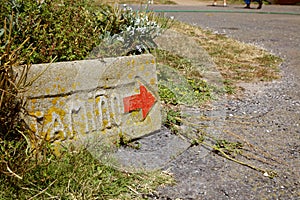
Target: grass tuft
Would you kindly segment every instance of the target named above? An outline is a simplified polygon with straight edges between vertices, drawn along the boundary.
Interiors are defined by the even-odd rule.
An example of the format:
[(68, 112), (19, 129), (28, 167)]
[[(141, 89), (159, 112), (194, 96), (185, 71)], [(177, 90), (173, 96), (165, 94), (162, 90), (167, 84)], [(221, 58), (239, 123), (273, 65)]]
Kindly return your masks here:
[(116, 169), (111, 166), (104, 165), (93, 157), (87, 150), (81, 150), (76, 152), (66, 152), (59, 158), (55, 157), (51, 154), (48, 154), (47, 159), (50, 162), (44, 162), (40, 165), (35, 165), (33, 161), (26, 166), (31, 169), (24, 175), (22, 180), (0, 174), (0, 179), (1, 183), (7, 183), (0, 185), (0, 199), (142, 199), (142, 196), (154, 192), (154, 189), (160, 185), (173, 183), (172, 179), (168, 175), (158, 171), (146, 172), (138, 172), (132, 173), (124, 170)]

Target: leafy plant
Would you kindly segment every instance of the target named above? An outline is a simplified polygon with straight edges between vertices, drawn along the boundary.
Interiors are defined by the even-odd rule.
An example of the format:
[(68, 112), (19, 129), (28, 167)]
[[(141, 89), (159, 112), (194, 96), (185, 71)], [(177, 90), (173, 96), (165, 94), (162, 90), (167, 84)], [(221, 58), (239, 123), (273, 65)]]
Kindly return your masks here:
[(177, 105), (177, 104), (191, 106), (198, 106), (212, 99), (213, 98), (212, 93), (214, 88), (205, 81), (200, 78), (202, 78), (197, 69), (192, 65), (191, 61), (187, 59), (167, 51), (158, 49), (151, 51), (157, 60), (157, 66), (159, 86), (159, 93), (161, 100), (168, 104)]
[(199, 102), (199, 103), (203, 103), (209, 100), (213, 99), (212, 92), (213, 88), (207, 84), (208, 83), (203, 80), (199, 79), (193, 79), (189, 78), (188, 81), (193, 91), (193, 94), (195, 97)]
[(134, 11), (129, 7), (126, 6), (122, 9), (118, 7), (114, 7), (106, 5), (104, 10), (102, 9), (95, 14), (98, 20), (98, 23), (102, 25), (104, 34), (101, 36), (102, 42), (100, 46), (94, 49), (91, 56), (99, 55), (108, 56), (115, 56), (136, 55), (148, 52), (152, 49), (156, 47), (154, 40), (160, 34), (167, 28), (172, 24), (172, 20), (168, 18), (160, 18), (152, 12), (145, 10)]
[(165, 108), (166, 115), (166, 119), (164, 121), (164, 125), (171, 130), (172, 133), (178, 133), (180, 129), (179, 127), (181, 123), (180, 118), (181, 118), (181, 114), (180, 112), (175, 109), (177, 108), (168, 107), (170, 108)]
[[(29, 44), (32, 48), (36, 48), (35, 53), (30, 58), (30, 62), (35, 63), (43, 63), (52, 61), (57, 55), (57, 61), (62, 61), (79, 59), (83, 59), (99, 41), (98, 37), (101, 33), (93, 17), (93, 13), (88, 6), (88, 0), (78, 0), (80, 1), (67, 0), (62, 3), (58, 0), (51, 1), (47, 0), (40, 4), (35, 0), (30, 0), (28, 1), (22, 1), (21, 5), (23, 9), (20, 12), (17, 18), (17, 24), (15, 32), (17, 42), (20, 41), (25, 37), (30, 36)], [(21, 51), (21, 56), (27, 55), (27, 51)]]
[(177, 105), (178, 104), (178, 100), (173, 92), (167, 87), (163, 85), (159, 84), (158, 86), (159, 90), (158, 92), (160, 97), (160, 100), (164, 103), (173, 105)]

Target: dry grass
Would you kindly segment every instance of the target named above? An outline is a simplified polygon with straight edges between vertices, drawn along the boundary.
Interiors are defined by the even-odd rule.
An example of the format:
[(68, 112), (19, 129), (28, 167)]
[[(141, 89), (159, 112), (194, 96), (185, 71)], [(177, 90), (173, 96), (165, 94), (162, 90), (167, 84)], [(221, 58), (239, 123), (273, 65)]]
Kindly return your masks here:
[(243, 43), (233, 39), (227, 37), (223, 35), (214, 34), (209, 31), (205, 31), (197, 27), (192, 26), (181, 23), (177, 23), (173, 28), (178, 32), (182, 32), (188, 35), (193, 37), (200, 45), (203, 48), (208, 52), (213, 59), (216, 64), (218, 69), (221, 73), (225, 80), (229, 80), (235, 82), (241, 82), (239, 81), (247, 82), (264, 81), (268, 81), (280, 78), (279, 66), (282, 61), (282, 59), (271, 54), (265, 50), (257, 47), (253, 45)]

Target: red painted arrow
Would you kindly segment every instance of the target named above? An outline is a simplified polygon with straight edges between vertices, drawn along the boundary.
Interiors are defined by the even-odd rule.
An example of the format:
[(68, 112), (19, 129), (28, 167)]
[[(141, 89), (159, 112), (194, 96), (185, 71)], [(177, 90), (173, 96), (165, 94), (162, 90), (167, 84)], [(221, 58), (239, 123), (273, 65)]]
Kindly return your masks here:
[(140, 88), (140, 94), (135, 95), (123, 98), (124, 107), (124, 111), (125, 113), (130, 112), (134, 110), (142, 109), (143, 117), (144, 120), (147, 116), (147, 115), (154, 104), (156, 100), (154, 96), (149, 92), (147, 90), (145, 86), (141, 85)]

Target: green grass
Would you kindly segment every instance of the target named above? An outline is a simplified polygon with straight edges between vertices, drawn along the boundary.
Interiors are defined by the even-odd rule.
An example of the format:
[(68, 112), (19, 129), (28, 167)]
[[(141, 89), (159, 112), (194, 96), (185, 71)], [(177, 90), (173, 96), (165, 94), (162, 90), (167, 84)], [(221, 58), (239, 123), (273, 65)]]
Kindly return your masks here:
[(213, 88), (209, 84), (203, 80), (201, 75), (194, 65), (193, 66), (190, 60), (181, 56), (172, 53), (164, 50), (156, 50), (151, 53), (156, 57), (158, 74), (159, 88), (159, 93), (161, 100), (165, 103), (175, 105), (182, 104), (194, 106), (198, 106), (212, 99), (212, 92)]
[(137, 199), (144, 199), (143, 197), (152, 192), (160, 185), (169, 184), (174, 182), (168, 175), (158, 171), (144, 172), (142, 171), (133, 173), (107, 165), (102, 164), (97, 160), (86, 150), (82, 150), (74, 153), (66, 153), (62, 156), (58, 158), (52, 156), (48, 156), (38, 165), (33, 161), (26, 166), (29, 170), (22, 176), (22, 180), (12, 176), (8, 176), (0, 173), (0, 199), (61, 199)]

